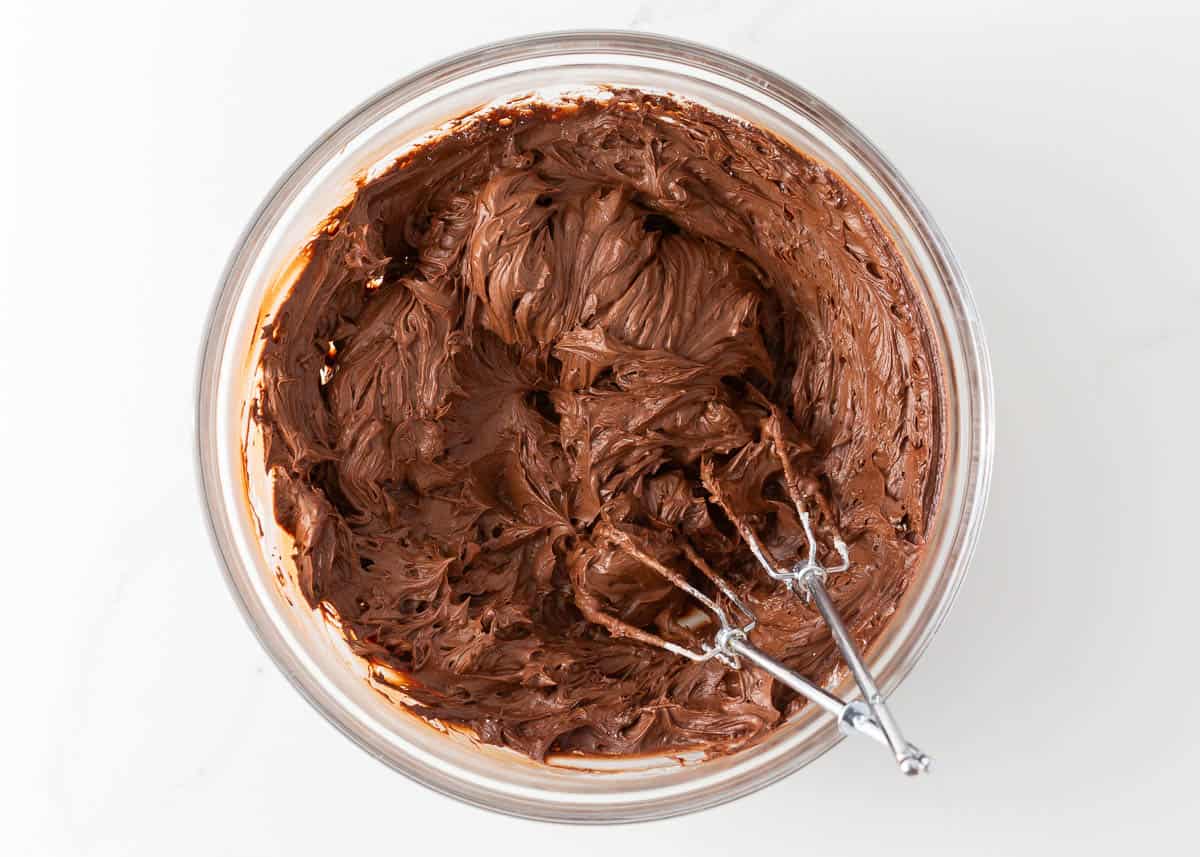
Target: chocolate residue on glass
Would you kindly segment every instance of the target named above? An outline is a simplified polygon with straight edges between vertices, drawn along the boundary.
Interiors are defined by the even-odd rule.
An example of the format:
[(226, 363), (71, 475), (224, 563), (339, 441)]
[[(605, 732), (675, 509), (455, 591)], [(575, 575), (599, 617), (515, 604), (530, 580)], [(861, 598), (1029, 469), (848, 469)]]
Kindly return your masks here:
[(309, 245), (307, 265), (266, 330), (259, 412), (279, 523), (295, 536), (299, 584), (310, 605), (332, 607), (354, 652), (410, 676), (418, 713), (471, 726), (481, 739), (539, 758), (552, 751), (628, 754), (700, 747), (716, 753), (735, 751), (778, 725), (804, 702), (760, 672), (685, 659), (608, 633), (583, 617), (581, 603), (693, 646), (712, 629), (693, 627), (687, 598), (612, 544), (614, 527), (635, 531), (665, 563), (678, 563), (685, 540), (733, 583), (760, 618), (753, 643), (818, 682), (839, 663), (827, 629), (813, 609), (766, 578), (698, 482), (701, 460), (714, 458), (730, 503), (748, 517), (780, 559), (796, 555), (801, 535), (762, 427), (777, 418), (808, 492), (828, 503), (820, 527), (836, 527), (849, 544), (852, 570), (829, 581), (832, 596), (856, 639), (867, 645), (879, 635), (914, 573), (934, 504), (941, 457), (936, 362), (921, 309), (894, 246), (860, 199), (835, 175), (762, 130), (669, 98), (619, 90), (607, 101), (505, 107), (425, 146), (361, 188)]

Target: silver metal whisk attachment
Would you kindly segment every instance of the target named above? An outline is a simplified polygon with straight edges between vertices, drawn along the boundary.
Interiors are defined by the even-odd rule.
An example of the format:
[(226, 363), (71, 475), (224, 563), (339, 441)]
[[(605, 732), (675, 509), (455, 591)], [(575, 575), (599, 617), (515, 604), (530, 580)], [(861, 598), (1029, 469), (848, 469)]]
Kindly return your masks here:
[(801, 483), (785, 451), (777, 418), (767, 423), (767, 434), (783, 467), (785, 488), (799, 516), (806, 539), (806, 555), (789, 567), (780, 564), (744, 519), (728, 506), (715, 477), (712, 460), (702, 461), (701, 480), (710, 495), (719, 505), (744, 539), (758, 563), (771, 578), (785, 583), (788, 589), (806, 601), (813, 603), (830, 629), (832, 637), (848, 667), (870, 711), (872, 723), (880, 729), (902, 772), (910, 776), (929, 772), (932, 759), (906, 740), (827, 591), (825, 584), (828, 575), (846, 571), (850, 565), (848, 550), (840, 536), (834, 536), (833, 545), (840, 561), (836, 566), (824, 567), (817, 558), (817, 542), (800, 487)]
[(703, 662), (715, 658), (735, 669), (741, 669), (743, 658), (836, 717), (841, 732), (865, 735), (887, 746), (888, 739), (866, 703), (860, 700), (848, 703), (767, 655), (750, 643), (749, 635), (756, 625), (756, 617), (723, 578), (685, 541), (680, 547), (690, 564), (717, 588), (718, 595), (710, 596), (689, 582), (687, 577), (654, 557), (638, 538), (623, 529), (611, 526), (606, 533), (614, 544), (696, 600), (715, 619), (718, 628), (711, 641), (696, 650), (675, 643), (616, 618), (602, 609), (597, 603), (587, 600), (579, 605), (586, 618), (606, 628), (613, 636), (629, 638), (658, 647), (696, 662)]

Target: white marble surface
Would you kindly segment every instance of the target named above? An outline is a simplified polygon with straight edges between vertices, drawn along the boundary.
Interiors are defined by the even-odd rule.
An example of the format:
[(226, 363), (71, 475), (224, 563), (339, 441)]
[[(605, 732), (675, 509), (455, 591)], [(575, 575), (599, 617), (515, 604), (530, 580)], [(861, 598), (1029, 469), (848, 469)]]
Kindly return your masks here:
[[(696, 853), (1116, 853), (1193, 842), (1200, 751), (1195, 657), (1200, 591), (1197, 556), (1198, 276), (1200, 24), (1190, 3), (915, 2), (546, 2), (338, 3), (10, 4), (3, 15), (3, 281), (0, 285), (0, 522), (4, 536), (4, 746), (0, 764), (0, 852), (16, 855), (246, 855), (447, 853), (520, 854)], [(484, 41), (531, 31), (594, 26), (642, 28), (700, 40), (752, 58), (810, 87), (849, 116), (895, 160), (947, 231), (971, 279), (990, 339), (997, 387), (998, 445), (991, 508), (977, 558), (954, 613), (894, 702), (904, 722), (941, 763), (927, 782), (902, 781), (869, 745), (848, 742), (797, 776), (729, 806), (687, 819), (616, 829), (584, 830), (522, 822), (459, 805), (402, 779), (348, 743), (297, 697), (260, 649), (235, 609), (209, 547), (193, 472), (193, 383), (202, 326), (225, 257), (261, 196), (307, 143), (361, 98), (420, 65)]]

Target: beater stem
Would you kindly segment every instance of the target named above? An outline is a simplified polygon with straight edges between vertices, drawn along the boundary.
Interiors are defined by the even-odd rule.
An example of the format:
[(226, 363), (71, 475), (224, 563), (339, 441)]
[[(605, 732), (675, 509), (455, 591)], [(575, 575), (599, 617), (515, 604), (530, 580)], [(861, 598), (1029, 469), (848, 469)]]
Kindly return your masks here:
[(910, 776), (929, 771), (931, 763), (929, 757), (905, 740), (881, 693), (827, 592), (823, 583), (821, 574), (809, 572), (801, 578), (800, 583), (807, 590), (829, 628), (832, 636), (870, 708), (887, 744), (894, 754), (902, 772)]
[(872, 717), (868, 708), (859, 701), (847, 703), (766, 655), (751, 644), (744, 637), (734, 636), (725, 644), (733, 651), (837, 718), (839, 726), (844, 733), (855, 731), (872, 738), (882, 744), (887, 745), (888, 741), (880, 726)]

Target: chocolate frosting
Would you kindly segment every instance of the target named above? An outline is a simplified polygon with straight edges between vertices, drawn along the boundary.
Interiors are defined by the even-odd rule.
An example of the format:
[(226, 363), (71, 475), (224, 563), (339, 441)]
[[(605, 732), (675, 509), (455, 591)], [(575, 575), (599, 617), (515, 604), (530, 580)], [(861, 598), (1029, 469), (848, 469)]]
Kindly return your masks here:
[(541, 759), (551, 752), (626, 754), (700, 747), (719, 754), (747, 745), (784, 721), (804, 701), (755, 670), (692, 661), (631, 639), (612, 636), (592, 620), (599, 611), (692, 647), (710, 635), (689, 599), (620, 548), (617, 530), (633, 533), (662, 561), (683, 568), (686, 543), (731, 581), (759, 616), (753, 643), (819, 682), (839, 663), (829, 633), (814, 610), (765, 576), (698, 480), (702, 461), (712, 461), (727, 503), (747, 517), (780, 559), (795, 557), (802, 541), (798, 520), (781, 489), (782, 469), (766, 428), (778, 430), (813, 502), (824, 544), (835, 528), (849, 542), (852, 570), (830, 580), (831, 595), (861, 645), (877, 638), (911, 579), (933, 508), (940, 456), (937, 364), (921, 309), (893, 244), (861, 200), (833, 173), (760, 129), (670, 98), (616, 90), (607, 98), (556, 106), (519, 103), (470, 119), (361, 186), (307, 247), (304, 268), (266, 330), (258, 413), (274, 483), (276, 518), (295, 538), (299, 585), (309, 603), (335, 614), (353, 651), (403, 674), (417, 713), (468, 726), (482, 739)]

